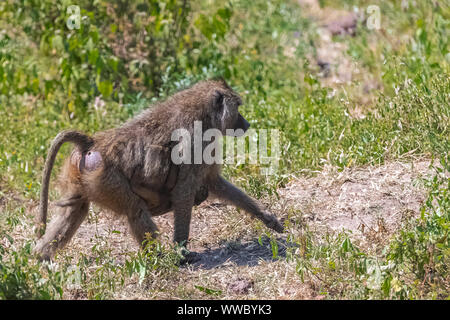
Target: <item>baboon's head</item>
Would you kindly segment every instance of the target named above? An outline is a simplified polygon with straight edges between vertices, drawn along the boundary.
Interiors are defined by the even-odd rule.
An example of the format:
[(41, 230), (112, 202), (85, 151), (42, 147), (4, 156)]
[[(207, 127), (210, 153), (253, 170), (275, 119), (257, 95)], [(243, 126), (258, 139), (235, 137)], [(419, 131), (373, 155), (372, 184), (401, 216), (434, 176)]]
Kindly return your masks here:
[(211, 105), (213, 117), (213, 126), (221, 131), (223, 135), (226, 135), (238, 137), (243, 136), (250, 126), (249, 122), (239, 113), (239, 106), (242, 105), (242, 100), (240, 96), (226, 84), (225, 80), (219, 80), (211, 93), (212, 97), (211, 101)]

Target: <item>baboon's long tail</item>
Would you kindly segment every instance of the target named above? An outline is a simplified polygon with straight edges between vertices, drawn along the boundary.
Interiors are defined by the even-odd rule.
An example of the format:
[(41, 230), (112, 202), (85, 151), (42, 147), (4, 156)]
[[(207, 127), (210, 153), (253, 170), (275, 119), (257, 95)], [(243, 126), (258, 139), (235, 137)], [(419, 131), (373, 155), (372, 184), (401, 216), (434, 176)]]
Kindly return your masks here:
[(48, 202), (49, 185), (51, 172), (56, 158), (57, 153), (64, 142), (71, 142), (80, 147), (83, 152), (88, 150), (93, 144), (93, 139), (85, 134), (74, 130), (66, 130), (59, 133), (52, 142), (51, 146), (46, 159), (43, 175), (41, 188), (39, 210), (38, 221), (39, 225), (37, 231), (39, 237), (41, 237), (45, 232), (47, 218)]

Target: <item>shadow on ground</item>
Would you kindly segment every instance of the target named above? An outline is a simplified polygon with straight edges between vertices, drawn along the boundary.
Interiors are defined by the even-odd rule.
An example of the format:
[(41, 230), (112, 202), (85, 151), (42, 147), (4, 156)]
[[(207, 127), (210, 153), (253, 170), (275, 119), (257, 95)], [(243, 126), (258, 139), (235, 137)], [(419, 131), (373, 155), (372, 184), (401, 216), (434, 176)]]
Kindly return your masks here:
[(195, 269), (205, 269), (207, 270), (230, 265), (245, 266), (257, 266), (260, 261), (269, 261), (271, 262), (286, 257), (286, 249), (295, 245), (291, 243), (287, 243), (285, 239), (280, 237), (272, 242), (277, 244), (272, 246), (270, 239), (268, 238), (264, 238), (260, 241), (256, 238), (250, 241), (243, 242), (237, 241), (227, 241), (218, 247), (205, 249), (202, 251), (197, 251), (198, 256), (198, 260), (190, 265)]

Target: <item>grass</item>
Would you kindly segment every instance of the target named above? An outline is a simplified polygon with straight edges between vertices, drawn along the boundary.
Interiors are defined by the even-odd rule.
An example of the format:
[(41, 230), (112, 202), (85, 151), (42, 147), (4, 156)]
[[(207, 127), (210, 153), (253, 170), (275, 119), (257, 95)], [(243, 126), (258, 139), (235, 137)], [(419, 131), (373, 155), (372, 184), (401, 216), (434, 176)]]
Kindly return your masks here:
[[(447, 2), (422, 1), (406, 8), (394, 1), (319, 1), (322, 7), (331, 10), (363, 10), (370, 4), (380, 5), (382, 30), (368, 30), (360, 20), (355, 36), (334, 36), (332, 42), (344, 45), (340, 56), (361, 71), (348, 70), (352, 75), (350, 82), (331, 86), (320, 76), (314, 55), (328, 44), (319, 38), (323, 28), (311, 12), (294, 2), (236, 1), (209, 6), (207, 1), (192, 4), (182, 42), (177, 44), (176, 62), (160, 61), (166, 68), (151, 86), (123, 87), (119, 73), (101, 63), (91, 67), (93, 55), (79, 55), (93, 36), (92, 29), (79, 37), (76, 50), (44, 41), (60, 27), (48, 23), (32, 32), (26, 26), (37, 22), (30, 20), (23, 24), (12, 8), (21, 4), (11, 0), (0, 6), (0, 68), (0, 280), (0, 297), (26, 299), (80, 298), (98, 299), (119, 298), (273, 298), (448, 299), (449, 242), (448, 237), (448, 177), (450, 69), (448, 34), (450, 11)], [(40, 189), (40, 177), (49, 142), (63, 128), (77, 128), (91, 133), (118, 125), (151, 103), (195, 82), (218, 74), (223, 75), (242, 95), (244, 102), (243, 112), (254, 128), (279, 129), (283, 147), (279, 170), (275, 175), (267, 177), (260, 174), (259, 165), (224, 166), (224, 174), (254, 196), (262, 199), (269, 207), (278, 208), (284, 203), (279, 191), (294, 178), (332, 166), (340, 171), (356, 166), (377, 165), (392, 161), (413, 162), (416, 156), (441, 160), (434, 178), (427, 182), (428, 200), (424, 203), (419, 216), (413, 217), (394, 234), (391, 240), (372, 251), (358, 243), (347, 233), (316, 233), (309, 231), (310, 225), (295, 208), (282, 208), (281, 215), (294, 221), (286, 240), (276, 239), (258, 223), (234, 210), (212, 207), (207, 210), (211, 218), (203, 220), (203, 209), (196, 211), (210, 233), (191, 242), (200, 247), (224, 244), (229, 252), (265, 237), (256, 248), (267, 248), (270, 259), (263, 259), (258, 267), (227, 265), (210, 270), (177, 268), (177, 250), (166, 241), (150, 243), (147, 251), (127, 250), (116, 252), (110, 242), (127, 234), (111, 232), (93, 238), (89, 248), (62, 251), (54, 264), (39, 263), (29, 254), (33, 245), (32, 220)], [(251, 284), (245, 296), (233, 292), (228, 282), (238, 269)], [(98, 53), (100, 61), (112, 61), (115, 48), (108, 37)], [(127, 69), (127, 60), (118, 65), (143, 83), (159, 72), (154, 67), (151, 74), (136, 74)], [(65, 58), (73, 71), (68, 81), (58, 66)], [(98, 83), (90, 83), (89, 95), (84, 96), (85, 79), (101, 77)], [(57, 157), (57, 168), (70, 148), (66, 145)], [(97, 33), (108, 33), (101, 23), (93, 21)], [(375, 85), (377, 90), (364, 91), (364, 85)], [(91, 225), (97, 220), (95, 210), (90, 213)], [(114, 85), (113, 93), (106, 95), (109, 84)], [(221, 29), (214, 38), (210, 28)], [(56, 21), (63, 23), (65, 17), (62, 13)]]

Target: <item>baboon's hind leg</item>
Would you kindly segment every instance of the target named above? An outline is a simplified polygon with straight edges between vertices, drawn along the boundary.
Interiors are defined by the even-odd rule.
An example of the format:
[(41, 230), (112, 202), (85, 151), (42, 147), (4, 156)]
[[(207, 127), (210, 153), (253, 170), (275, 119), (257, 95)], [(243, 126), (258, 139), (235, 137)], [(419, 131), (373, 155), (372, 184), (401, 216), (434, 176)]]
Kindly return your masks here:
[(131, 231), (134, 237), (140, 246), (145, 245), (143, 242), (149, 237), (153, 238), (157, 237), (158, 233), (158, 228), (152, 220), (150, 211), (148, 210), (147, 205), (142, 199), (135, 195), (135, 199), (129, 201), (130, 206), (126, 210), (126, 212)]
[(70, 240), (88, 214), (89, 205), (89, 201), (83, 197), (70, 197), (77, 200), (70, 201), (70, 205), (62, 206), (58, 208), (57, 212), (48, 227), (46, 232), (38, 241), (34, 250), (34, 251), (41, 259), (48, 260), (55, 254), (56, 250), (64, 247)]

